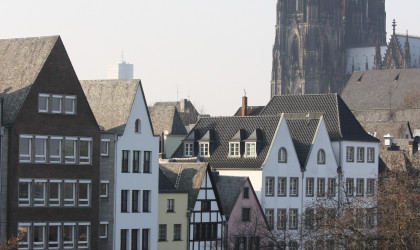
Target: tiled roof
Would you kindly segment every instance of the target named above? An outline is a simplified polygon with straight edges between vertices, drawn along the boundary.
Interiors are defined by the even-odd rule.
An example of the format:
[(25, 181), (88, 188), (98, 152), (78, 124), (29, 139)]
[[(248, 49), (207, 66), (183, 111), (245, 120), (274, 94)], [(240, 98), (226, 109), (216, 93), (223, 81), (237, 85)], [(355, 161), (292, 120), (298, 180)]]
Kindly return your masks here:
[(3, 118), (4, 118), (3, 123), (5, 125), (12, 124), (16, 118), (25, 99), (32, 85), (36, 79), (56, 43), (60, 40), (60, 36), (51, 36), (47, 37), (20, 38), (14, 39), (0, 39), (0, 97), (4, 97)]
[(99, 125), (104, 127), (105, 131), (121, 134), (123, 133), (127, 122), (137, 89), (140, 83), (140, 80), (88, 80), (84, 81), (81, 81), (81, 85), (88, 100), (90, 106)]
[(192, 103), (189, 100), (185, 99), (181, 99), (180, 101), (174, 102), (156, 102), (153, 107), (165, 107), (163, 106), (170, 107), (175, 107), (179, 113), (180, 117), (183, 122), (185, 126), (187, 126), (191, 124), (195, 124), (197, 122), (199, 114)]
[(248, 177), (221, 176), (214, 173), (214, 177), (220, 200), (224, 213), (228, 219), (241, 192), (248, 178)]
[(176, 135), (186, 135), (187, 133), (186, 129), (180, 117), (178, 112), (174, 106), (151, 106), (153, 107), (148, 107), (152, 124), (153, 125), (153, 129), (159, 136), (161, 132), (166, 130), (169, 134)]
[(168, 193), (177, 192), (174, 186), (169, 180), (160, 168), (159, 170), (159, 193)]
[(402, 107), (405, 96), (413, 92), (418, 92), (420, 88), (420, 69), (393, 69), (391, 70), (377, 70), (362, 72), (354, 72), (345, 87), (341, 95), (343, 99), (347, 104), (351, 110), (389, 109), (397, 109)]
[[(188, 208), (193, 209), (204, 177), (207, 169), (207, 163), (179, 163), (173, 162), (171, 163), (160, 163), (160, 169), (167, 178), (171, 184), (177, 191), (182, 192), (188, 192)], [(177, 185), (177, 180), (179, 177), (178, 183)]]
[(412, 133), (409, 122), (405, 121), (400, 122), (398, 121), (386, 121), (382, 122), (380, 121), (376, 122), (368, 121), (360, 121), (361, 125), (365, 128), (365, 130), (372, 134), (375, 133), (375, 137), (379, 139), (383, 144), (384, 142), (384, 135), (390, 134), (395, 137), (393, 138), (396, 139), (405, 139), (404, 137), (408, 127), (409, 131), (410, 129), (410, 133)]
[[(254, 116), (259, 115), (259, 114), (264, 107), (265, 106), (247, 106), (247, 116)], [(242, 114), (242, 107), (239, 107), (237, 111), (235, 112), (234, 116), (241, 116)]]
[(377, 141), (376, 139), (367, 134), (352, 113), (338, 94), (312, 94), (310, 95), (297, 95), (277, 96), (273, 97), (266, 107), (262, 110), (261, 115), (278, 115), (282, 113), (322, 113), (325, 120), (328, 132), (331, 140), (342, 140), (340, 139), (358, 141)]
[[(201, 118), (193, 129), (186, 138), (190, 141), (194, 137), (196, 141), (205, 135), (209, 130), (213, 131), (213, 140), (210, 144), (210, 153), (211, 157), (204, 157), (199, 160), (209, 163), (210, 167), (217, 169), (240, 169), (244, 168), (249, 169), (260, 169), (266, 157), (279, 122), (281, 117), (279, 114), (272, 116), (260, 116), (238, 117), (219, 117)], [(259, 137), (259, 141), (257, 144), (257, 157), (245, 157), (244, 148), (244, 144), (241, 145), (241, 157), (229, 157), (229, 142), (236, 135), (239, 130), (243, 130), (243, 142), (258, 128), (260, 132)], [(179, 158), (183, 158), (183, 145), (181, 144), (175, 152), (172, 157)], [(193, 147), (197, 148), (198, 144)]]

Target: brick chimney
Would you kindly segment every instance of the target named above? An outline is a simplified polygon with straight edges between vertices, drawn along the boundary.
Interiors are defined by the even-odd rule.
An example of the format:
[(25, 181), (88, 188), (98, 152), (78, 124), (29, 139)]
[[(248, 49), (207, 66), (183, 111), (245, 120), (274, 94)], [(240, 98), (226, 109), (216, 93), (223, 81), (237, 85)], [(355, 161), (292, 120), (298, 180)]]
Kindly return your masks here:
[(244, 96), (242, 98), (242, 112), (241, 116), (245, 116), (249, 115), (247, 113), (247, 98), (248, 97)]

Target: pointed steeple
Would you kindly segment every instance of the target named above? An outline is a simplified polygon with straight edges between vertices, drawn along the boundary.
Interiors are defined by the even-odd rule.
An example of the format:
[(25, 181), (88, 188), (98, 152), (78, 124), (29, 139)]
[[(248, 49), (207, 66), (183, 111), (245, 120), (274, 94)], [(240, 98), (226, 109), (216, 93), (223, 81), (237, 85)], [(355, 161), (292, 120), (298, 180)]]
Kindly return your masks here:
[(375, 49), (374, 66), (375, 71), (376, 70), (380, 70), (381, 68), (382, 61), (381, 48), (379, 44), (379, 40), (377, 37)]
[(405, 61), (404, 59), (405, 68), (410, 68), (411, 64), (411, 58), (410, 47), (408, 35), (408, 31), (407, 31), (405, 44), (404, 47), (404, 53)]

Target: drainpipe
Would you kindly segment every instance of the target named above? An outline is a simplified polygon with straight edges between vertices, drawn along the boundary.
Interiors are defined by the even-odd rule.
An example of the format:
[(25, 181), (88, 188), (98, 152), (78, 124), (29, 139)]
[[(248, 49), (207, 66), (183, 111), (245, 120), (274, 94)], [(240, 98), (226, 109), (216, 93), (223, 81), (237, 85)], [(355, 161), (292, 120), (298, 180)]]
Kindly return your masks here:
[(187, 232), (187, 240), (186, 238), (187, 246), (187, 250), (191, 249), (190, 248), (190, 235), (191, 221), (190, 217), (191, 219), (191, 212), (189, 209), (187, 212), (188, 227)]
[(342, 181), (343, 178), (342, 173), (342, 143), (340, 140), (339, 145), (339, 152), (338, 167), (337, 171), (338, 175), (338, 181), (337, 186), (338, 186), (337, 190), (338, 192), (337, 196), (338, 200), (338, 209), (340, 209), (342, 201)]
[(297, 224), (300, 225), (300, 230), (299, 228), (300, 233), (299, 240), (300, 240), (300, 244), (299, 244), (301, 249), (303, 249), (303, 217), (304, 213), (303, 209), (304, 205), (303, 206), (304, 198), (304, 174), (305, 172), (303, 168), (301, 170), (302, 174), (301, 189), (301, 194), (302, 192), (301, 199), (301, 210), (300, 208), (301, 213), (300, 217), (301, 219), (300, 223)]

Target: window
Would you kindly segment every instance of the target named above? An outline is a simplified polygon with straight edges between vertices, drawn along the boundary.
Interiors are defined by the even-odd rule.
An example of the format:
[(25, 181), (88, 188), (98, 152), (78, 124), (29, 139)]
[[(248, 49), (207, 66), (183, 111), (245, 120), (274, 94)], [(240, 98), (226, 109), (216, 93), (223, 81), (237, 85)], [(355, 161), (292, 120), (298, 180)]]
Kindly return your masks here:
[(193, 143), (188, 143), (184, 142), (184, 153), (186, 157), (192, 157), (193, 155)]
[(240, 156), (240, 152), (239, 149), (240, 143), (238, 142), (230, 142), (229, 145), (229, 156), (234, 157), (238, 157)]
[(110, 223), (102, 221), (100, 222), (99, 233), (99, 237), (104, 239), (108, 237), (108, 224)]
[(174, 212), (174, 204), (175, 200), (173, 199), (167, 199), (167, 212)]
[(347, 196), (353, 196), (354, 190), (354, 179), (351, 178), (347, 178), (346, 181), (346, 192)]
[(297, 177), (293, 177), (291, 178), (290, 179), (290, 196), (298, 196), (298, 191), (299, 179)]
[(91, 162), (91, 139), (89, 138), (80, 138), (79, 145), (79, 163), (82, 164), (90, 164)]
[(33, 183), (34, 191), (34, 206), (45, 206), (46, 202), (46, 180), (34, 180), (34, 185)]
[(44, 249), (45, 247), (45, 237), (46, 233), (45, 230), (46, 224), (44, 223), (34, 223), (33, 230), (33, 248), (36, 249)]
[(133, 173), (139, 173), (140, 171), (140, 151), (133, 151)]
[(278, 162), (281, 163), (287, 163), (287, 150), (283, 147), (281, 148), (280, 149), (278, 153)]
[(75, 113), (76, 100), (76, 96), (65, 96), (64, 106), (64, 110), (65, 114), (75, 114), (76, 112)]
[(38, 97), (38, 112), (41, 113), (48, 113), (49, 111), (49, 94), (39, 94)]
[(135, 124), (134, 132), (136, 133), (140, 133), (141, 132), (140, 128), (141, 130), (141, 123), (139, 119), (136, 119)]
[(269, 228), (273, 228), (274, 224), (274, 210), (272, 209), (265, 209), (265, 214), (268, 224)]
[(297, 229), (298, 225), (298, 209), (289, 209), (289, 229)]
[(131, 250), (135, 250), (139, 249), (139, 240), (138, 242), (139, 236), (139, 229), (132, 229), (131, 232)]
[(166, 241), (166, 233), (167, 225), (165, 224), (159, 224), (159, 241)]
[(149, 239), (150, 229), (143, 229), (142, 232), (142, 250), (149, 250)]
[(121, 229), (120, 232), (120, 249), (123, 250), (127, 250), (128, 245), (127, 244), (127, 238), (128, 236), (127, 231), (129, 230), (125, 229)]
[(78, 184), (78, 202), (79, 206), (89, 206), (90, 204), (90, 191), (91, 181), (87, 180), (80, 180)]
[(31, 224), (27, 223), (19, 223), (18, 226), (18, 235), (20, 236), (20, 240), (18, 242), (18, 248), (21, 249), (29, 249), (30, 241), (30, 237), (31, 233), (30, 228), (31, 228)]
[(374, 163), (375, 161), (375, 148), (367, 148), (367, 162), (370, 163)]
[(49, 185), (49, 206), (60, 206), (60, 202), (61, 198), (60, 196), (61, 192), (61, 181), (59, 180), (50, 180)]
[(31, 197), (31, 184), (32, 180), (28, 179), (21, 179), (19, 180), (18, 193), (19, 197), (18, 195), (19, 206), (29, 206), (32, 204), (30, 203)]
[(61, 224), (59, 223), (49, 223), (48, 228), (48, 245), (49, 249), (57, 249), (59, 248), (60, 236), (60, 228)]
[(199, 156), (202, 157), (209, 157), (209, 143), (200, 143), (199, 146), (200, 146), (199, 149)]
[(367, 189), (366, 191), (368, 196), (371, 196), (375, 194), (375, 179), (367, 179)]
[(243, 190), (243, 197), (242, 195), (243, 199), (249, 199), (249, 187), (244, 187)]
[(128, 192), (130, 191), (126, 190), (121, 190), (121, 212), (128, 212)]
[(287, 194), (287, 178), (283, 177), (279, 177), (278, 180), (278, 196), (286, 196)]
[(364, 179), (357, 179), (356, 182), (356, 195), (359, 196), (363, 196), (364, 194)]
[(314, 196), (314, 178), (307, 178), (306, 181), (306, 195), (307, 197), (311, 197)]
[(109, 150), (110, 140), (108, 139), (101, 139), (101, 156), (109, 156)]
[(243, 207), (242, 210), (242, 221), (246, 222), (251, 221), (251, 208), (247, 207)]
[(51, 107), (52, 111), (53, 114), (62, 113), (62, 104), (63, 96), (61, 95), (52, 95), (52, 103)]
[(49, 149), (49, 159), (50, 163), (61, 163), (61, 159), (62, 143), (63, 138), (61, 137), (50, 137), (49, 144), (50, 148)]
[(148, 190), (143, 190), (143, 212), (150, 212), (150, 192), (152, 191)]
[(129, 172), (128, 167), (129, 169), (128, 165), (129, 161), (128, 162), (129, 156), (129, 151), (127, 150), (123, 150), (122, 153), (122, 171), (123, 173), (127, 173)]
[(325, 196), (325, 178), (318, 178), (317, 181), (317, 195), (321, 197)]
[(74, 206), (75, 204), (75, 189), (76, 181), (74, 180), (65, 180), (63, 186), (63, 192), (64, 206)]
[(357, 162), (364, 162), (365, 149), (362, 147), (358, 147), (357, 150)]
[(354, 160), (354, 147), (347, 147), (346, 150), (346, 161), (349, 162), (353, 162)]
[(246, 151), (246, 157), (255, 157), (257, 156), (256, 151), (256, 143), (254, 142), (247, 142), (245, 143)]
[(77, 138), (72, 138), (66, 137), (65, 140), (65, 163), (69, 163), (73, 164), (76, 163), (76, 146)]
[(173, 239), (174, 241), (178, 241), (181, 240), (181, 224), (174, 224), (174, 234)]
[(151, 163), (151, 158), (150, 160), (151, 152), (149, 151), (144, 151), (144, 155), (143, 168), (143, 173), (151, 173), (151, 167), (150, 169)]
[(299, 245), (297, 241), (291, 241), (290, 243), (289, 250), (298, 250), (299, 249)]
[(335, 197), (336, 193), (336, 179), (334, 178), (329, 178), (328, 181), (328, 196), (331, 197)]
[(138, 190), (132, 190), (132, 212), (140, 212), (139, 207), (139, 199), (140, 191)]
[(278, 209), (277, 212), (277, 229), (281, 230), (285, 230), (286, 228), (287, 219), (286, 214), (286, 209)]
[(31, 146), (32, 136), (26, 135), (20, 135), (19, 146), (19, 162), (31, 162)]
[(325, 155), (325, 151), (322, 149), (321, 148), (318, 152), (317, 157), (317, 164), (325, 164), (326, 160)]
[(44, 136), (35, 136), (35, 157), (34, 159), (36, 163), (45, 163), (46, 161), (46, 141), (48, 137)]
[(202, 200), (204, 201), (201, 201), (201, 211), (211, 211), (211, 201), (206, 200)]
[(266, 188), (265, 192), (266, 196), (274, 196), (274, 177), (266, 177), (265, 190)]
[(314, 209), (312, 208), (306, 208), (305, 211), (305, 228), (308, 229), (313, 229), (314, 224), (314, 220), (315, 216)]
[(73, 249), (75, 245), (74, 242), (74, 236), (75, 232), (74, 231), (75, 227), (75, 223), (64, 223), (63, 228), (63, 247), (69, 249)]
[(101, 180), (100, 183), (100, 197), (102, 198), (106, 198), (108, 197), (109, 189), (109, 181), (107, 180)]

